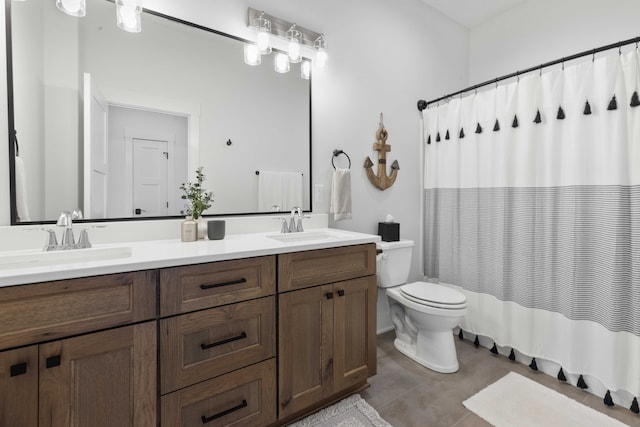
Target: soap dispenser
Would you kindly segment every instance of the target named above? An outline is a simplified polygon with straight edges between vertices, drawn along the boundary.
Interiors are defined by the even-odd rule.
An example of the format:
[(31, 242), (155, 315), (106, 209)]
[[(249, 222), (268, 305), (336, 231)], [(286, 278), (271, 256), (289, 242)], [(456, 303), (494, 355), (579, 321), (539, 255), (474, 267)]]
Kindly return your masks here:
[(181, 225), (181, 240), (184, 242), (191, 242), (197, 240), (197, 225), (196, 221), (194, 221), (192, 216), (186, 216), (185, 220)]

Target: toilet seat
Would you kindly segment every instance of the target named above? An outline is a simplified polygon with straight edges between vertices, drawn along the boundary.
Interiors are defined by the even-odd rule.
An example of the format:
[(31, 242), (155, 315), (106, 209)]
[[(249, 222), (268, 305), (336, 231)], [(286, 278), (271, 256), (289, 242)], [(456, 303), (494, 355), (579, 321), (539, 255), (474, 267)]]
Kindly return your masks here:
[(466, 298), (463, 294), (456, 290), (443, 285), (425, 282), (415, 282), (398, 287), (402, 296), (415, 303), (425, 306), (448, 310), (456, 310), (466, 308)]

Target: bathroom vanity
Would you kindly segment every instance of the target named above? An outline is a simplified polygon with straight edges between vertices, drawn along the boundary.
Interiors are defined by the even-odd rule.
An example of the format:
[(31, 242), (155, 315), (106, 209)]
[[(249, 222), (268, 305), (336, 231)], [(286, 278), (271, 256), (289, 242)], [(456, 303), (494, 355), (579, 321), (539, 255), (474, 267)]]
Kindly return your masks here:
[(263, 235), (230, 236), (223, 241), (204, 241), (186, 244), (175, 241), (132, 244), (131, 256), (109, 260), (38, 266), (31, 268), (0, 269), (0, 425), (41, 426), (153, 426), (232, 425), (255, 426), (282, 425), (367, 387), (367, 378), (376, 372), (376, 321), (375, 236), (332, 230), (286, 238)]

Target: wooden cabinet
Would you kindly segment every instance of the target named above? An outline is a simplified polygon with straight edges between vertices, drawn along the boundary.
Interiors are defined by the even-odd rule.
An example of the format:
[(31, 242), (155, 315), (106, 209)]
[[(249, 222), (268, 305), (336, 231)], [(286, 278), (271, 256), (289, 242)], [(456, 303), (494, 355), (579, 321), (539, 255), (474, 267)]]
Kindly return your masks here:
[(36, 345), (23, 348), (0, 352), (0, 426), (36, 427), (38, 423), (38, 349)]
[[(119, 274), (30, 285), (0, 288), (0, 348), (30, 344), (35, 344), (0, 352), (0, 426), (98, 426), (155, 426), (157, 418), (157, 345), (157, 325), (155, 320), (156, 292), (156, 271)], [(154, 319), (145, 323), (135, 323), (149, 319)]]
[(156, 426), (156, 322), (147, 323), (124, 327), (40, 345), (39, 414), (40, 426), (90, 426), (94, 427), (127, 426)]
[[(370, 254), (362, 255), (363, 251), (375, 253), (375, 245), (358, 247), (340, 248), (333, 254), (328, 250), (322, 250), (320, 266), (314, 270), (319, 285), (313, 286), (305, 279), (305, 288), (279, 294), (279, 343), (278, 352), (279, 374), (279, 419), (288, 419), (309, 409), (321, 402), (366, 385), (367, 378), (376, 373), (376, 301), (377, 289), (375, 276), (360, 268), (341, 268), (341, 277), (365, 275), (361, 277), (328, 284), (323, 283), (338, 275), (333, 271), (322, 274), (327, 265), (323, 259), (368, 259)], [(315, 250), (293, 255), (299, 259), (304, 258), (304, 269), (308, 272), (314, 269), (309, 263)], [(295, 271), (283, 277), (290, 283), (289, 278), (297, 276)], [(356, 255), (350, 254), (349, 250), (353, 251)]]
[(265, 426), (277, 421), (276, 384), (276, 299), (274, 295), (276, 286), (276, 256), (254, 258), (163, 269), (160, 276), (161, 317), (160, 321), (161, 405), (161, 425), (168, 427), (203, 425), (212, 426), (232, 425), (245, 426)]

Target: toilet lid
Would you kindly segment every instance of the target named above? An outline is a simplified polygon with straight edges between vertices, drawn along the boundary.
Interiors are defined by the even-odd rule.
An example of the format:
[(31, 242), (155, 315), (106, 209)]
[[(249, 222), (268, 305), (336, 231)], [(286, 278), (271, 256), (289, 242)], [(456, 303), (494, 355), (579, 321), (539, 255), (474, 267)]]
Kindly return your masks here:
[(444, 308), (456, 308), (466, 305), (466, 298), (462, 293), (449, 287), (438, 284), (423, 282), (414, 282), (400, 287), (400, 290), (404, 296), (414, 301), (422, 304)]

